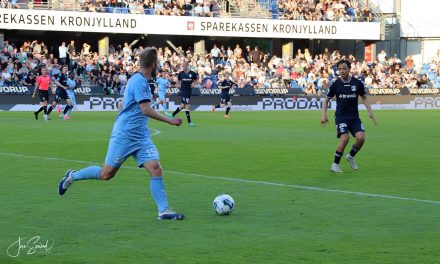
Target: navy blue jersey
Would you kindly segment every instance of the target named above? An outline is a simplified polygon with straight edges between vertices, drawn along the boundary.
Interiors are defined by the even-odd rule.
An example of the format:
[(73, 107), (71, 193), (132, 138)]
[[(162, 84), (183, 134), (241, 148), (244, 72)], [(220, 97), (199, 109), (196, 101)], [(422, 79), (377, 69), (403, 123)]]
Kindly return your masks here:
[(229, 95), (229, 92), (231, 88), (232, 88), (234, 84), (235, 83), (228, 79), (222, 80), (224, 81), (219, 82), (218, 86), (221, 90), (222, 95)]
[[(66, 87), (67, 87), (67, 75), (63, 73), (62, 73), (58, 76), (57, 80), (60, 84)], [(60, 88), (62, 88), (61, 86)]]
[(365, 88), (363, 83), (354, 77), (350, 77), (350, 79), (348, 82), (344, 82), (339, 78), (332, 82), (329, 88), (329, 93), (328, 91), (327, 97), (331, 99), (336, 95), (336, 101), (337, 103), (335, 116), (337, 120), (340, 119), (354, 119), (359, 118), (358, 107), (358, 96), (365, 96), (366, 94)]
[(183, 71), (181, 71), (178, 75), (178, 79), (181, 83), (181, 94), (184, 95), (191, 95), (192, 93), (192, 88), (191, 86), (193, 82), (194, 81), (198, 79), (198, 77), (197, 73), (193, 71), (188, 71), (190, 72), (186, 73)]

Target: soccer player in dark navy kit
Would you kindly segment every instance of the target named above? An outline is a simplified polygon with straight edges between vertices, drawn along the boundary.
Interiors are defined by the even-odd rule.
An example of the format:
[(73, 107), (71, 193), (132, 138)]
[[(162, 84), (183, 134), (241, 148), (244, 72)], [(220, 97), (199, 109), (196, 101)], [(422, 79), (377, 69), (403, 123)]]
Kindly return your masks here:
[(182, 71), (178, 75), (178, 81), (177, 85), (180, 85), (181, 101), (180, 106), (176, 109), (172, 115), (174, 118), (183, 108), (185, 111), (188, 123), (189, 126), (193, 127), (196, 125), (191, 121), (190, 112), (190, 99), (192, 94), (192, 90), (198, 82), (198, 74), (195, 72), (190, 70), (188, 61), (182, 62)]
[(359, 80), (350, 75), (350, 62), (346, 60), (342, 60), (337, 63), (337, 66), (340, 76), (339, 78), (333, 81), (329, 88), (329, 91), (323, 105), (321, 123), (324, 127), (328, 123), (327, 114), (328, 103), (335, 95), (337, 105), (336, 107), (335, 120), (337, 131), (337, 137), (340, 138), (340, 142), (336, 150), (334, 161), (331, 167), (331, 171), (339, 173), (343, 172), (339, 164), (345, 148), (349, 141), (349, 132), (357, 139), (348, 155), (347, 153), (346, 159), (354, 170), (359, 169), (354, 159), (354, 157), (364, 144), (365, 138), (365, 131), (362, 123), (359, 117), (358, 106), (358, 97), (359, 95), (368, 111), (369, 116), (376, 126), (376, 121), (372, 111), (371, 106), (366, 96), (364, 84)]
[(62, 99), (66, 101), (66, 107), (64, 108), (63, 115), (59, 116), (65, 119), (66, 120), (70, 119), (67, 113), (72, 106), (73, 108), (71, 100), (68, 94), (67, 93), (68, 86), (67, 82), (68, 78), (68, 68), (66, 64), (65, 66), (63, 66), (62, 72), (58, 77), (56, 80), (57, 85), (55, 98), (48, 110), (47, 115), (49, 115), (53, 109), (54, 108), (55, 108), (60, 101)]
[(218, 82), (218, 86), (221, 90), (221, 95), (220, 104), (215, 106), (212, 106), (212, 111), (214, 112), (216, 108), (222, 108), (226, 106), (226, 111), (224, 117), (225, 118), (229, 118), (229, 114), (232, 105), (230, 96), (229, 92), (231, 88), (232, 88), (237, 85), (231, 80), (230, 79), (230, 75), (229, 71), (224, 73), (224, 78)]

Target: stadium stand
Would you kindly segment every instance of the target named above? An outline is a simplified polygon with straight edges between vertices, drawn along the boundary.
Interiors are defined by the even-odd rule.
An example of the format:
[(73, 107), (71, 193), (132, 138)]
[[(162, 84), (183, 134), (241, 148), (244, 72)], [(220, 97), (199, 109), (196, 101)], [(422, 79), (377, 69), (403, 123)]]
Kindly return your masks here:
[(231, 17), (300, 20), (333, 21), (364, 21), (368, 22), (374, 20), (374, 12), (370, 11), (368, 4), (364, 4), (363, 0), (322, 0), (318, 1), (300, 0), (197, 0), (93, 0), (34, 0), (30, 1), (20, 0), (9, 0), (7, 1), (2, 1), (2, 7), (12, 8), (57, 10), (113, 13), (157, 15), (188, 16)]
[[(396, 57), (385, 57), (372, 63), (357, 60), (353, 55), (344, 55), (335, 50), (331, 52), (327, 49), (321, 54), (311, 54), (307, 49), (303, 50), (299, 49), (295, 55), (289, 58), (280, 58), (261, 51), (258, 47), (244, 56), (241, 48), (237, 45), (235, 49), (218, 45), (220, 52), (218, 57), (213, 57), (213, 51), (206, 56), (202, 54), (195, 54), (189, 49), (185, 51), (180, 47), (174, 52), (167, 47), (159, 48), (160, 60), (160, 67), (174, 74), (181, 70), (180, 66), (183, 60), (190, 60), (191, 68), (200, 74), (200, 86), (208, 88), (216, 87), (216, 82), (224, 71), (230, 71), (239, 88), (266, 88), (270, 87), (285, 88), (299, 88), (305, 91), (307, 87), (313, 86), (318, 94), (323, 94), (333, 78), (337, 76), (335, 62), (341, 59), (348, 59), (352, 64), (352, 74), (365, 82), (366, 86), (370, 88), (426, 88), (439, 87), (440, 81), (440, 62), (439, 58), (434, 58), (431, 64), (424, 64), (419, 73), (407, 62), (403, 62)], [(111, 44), (109, 57), (97, 53), (87, 44), (83, 42), (81, 50), (74, 50), (68, 61), (69, 69), (77, 74), (83, 86), (99, 85), (109, 77), (110, 87), (109, 92), (117, 93), (123, 88), (127, 79), (138, 69), (137, 58), (142, 46), (132, 47), (127, 43), (115, 46)], [(20, 43), (11, 43), (7, 41), (3, 44), (1, 56), (1, 70), (0, 85), (26, 85), (29, 75), (37, 75), (40, 64), (45, 64), (52, 75), (56, 75), (61, 66), (61, 58), (50, 52), (42, 41), (33, 40)]]

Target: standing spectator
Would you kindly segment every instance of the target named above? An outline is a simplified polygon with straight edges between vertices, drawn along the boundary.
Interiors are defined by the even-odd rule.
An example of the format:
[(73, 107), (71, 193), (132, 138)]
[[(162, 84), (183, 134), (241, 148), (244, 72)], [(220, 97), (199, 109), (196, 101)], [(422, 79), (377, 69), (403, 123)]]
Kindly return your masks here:
[(412, 73), (414, 66), (414, 61), (411, 55), (409, 55), (408, 57), (407, 55), (406, 62), (406, 66), (408, 73)]
[(235, 49), (234, 50), (234, 54), (233, 54), (237, 59), (242, 57), (243, 51), (240, 46), (241, 45), (237, 44)]
[(248, 44), (242, 54), (242, 56), (246, 61), (246, 63), (249, 63), (250, 61), (250, 47)]
[[(72, 56), (75, 56), (77, 51), (76, 49), (75, 42), (74, 40), (71, 40), (69, 45), (67, 47), (68, 63), (71, 67), (70, 69), (72, 69), (72, 65), (76, 63), (77, 62), (73, 63), (72, 60), (73, 60)], [(79, 60), (79, 56), (76, 60), (78, 61)]]
[(64, 43), (63, 41), (60, 47), (59, 45), (59, 57), (62, 65), (68, 64), (67, 63), (67, 49), (65, 41)]
[(385, 50), (381, 50), (381, 51), (377, 56), (378, 61), (381, 63), (385, 63), (387, 54), (386, 54)]
[(36, 55), (38, 58), (41, 53), (42, 51), (42, 45), (37, 42), (39, 41), (35, 40), (31, 43), (31, 45), (32, 51), (35, 57)]
[(249, 55), (250, 55), (250, 61), (253, 63), (258, 64), (256, 65), (260, 66), (262, 57), (263, 57), (263, 53), (260, 50), (258, 46), (255, 46), (254, 50), (251, 51)]
[(219, 63), (220, 55), (221, 55), (220, 50), (215, 43), (213, 47), (211, 50), (210, 55), (214, 65), (217, 65), (218, 61)]
[(91, 46), (86, 43), (83, 43), (83, 47), (81, 51), (81, 55), (90, 56), (90, 50)]

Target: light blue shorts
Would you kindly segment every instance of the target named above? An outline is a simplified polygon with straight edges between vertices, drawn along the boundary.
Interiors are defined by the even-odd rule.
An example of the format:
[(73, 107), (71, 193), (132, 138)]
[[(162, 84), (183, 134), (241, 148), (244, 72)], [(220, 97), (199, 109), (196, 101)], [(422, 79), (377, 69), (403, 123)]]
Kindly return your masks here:
[(159, 92), (158, 94), (159, 100), (160, 100), (164, 102), (166, 101), (166, 93), (163, 93)]
[(105, 165), (109, 165), (115, 168), (119, 168), (126, 159), (131, 156), (136, 160), (138, 167), (143, 167), (143, 164), (151, 160), (159, 160), (159, 154), (157, 149), (154, 144), (151, 140), (138, 141), (130, 140), (115, 136), (111, 136), (105, 161)]
[(72, 104), (72, 106), (76, 106), (76, 100), (74, 92), (70, 90), (66, 90), (67, 93), (71, 100)]

